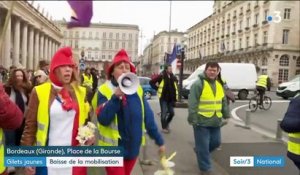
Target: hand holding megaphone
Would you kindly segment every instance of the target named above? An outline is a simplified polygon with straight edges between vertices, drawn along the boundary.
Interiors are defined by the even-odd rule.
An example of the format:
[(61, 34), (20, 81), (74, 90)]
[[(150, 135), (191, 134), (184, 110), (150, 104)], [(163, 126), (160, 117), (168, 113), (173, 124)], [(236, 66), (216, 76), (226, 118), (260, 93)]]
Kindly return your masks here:
[(127, 95), (131, 95), (137, 92), (138, 87), (139, 83), (139, 79), (138, 79), (137, 75), (131, 72), (127, 72), (129, 73), (124, 73), (119, 77), (117, 81), (119, 85), (120, 90), (125, 94)]

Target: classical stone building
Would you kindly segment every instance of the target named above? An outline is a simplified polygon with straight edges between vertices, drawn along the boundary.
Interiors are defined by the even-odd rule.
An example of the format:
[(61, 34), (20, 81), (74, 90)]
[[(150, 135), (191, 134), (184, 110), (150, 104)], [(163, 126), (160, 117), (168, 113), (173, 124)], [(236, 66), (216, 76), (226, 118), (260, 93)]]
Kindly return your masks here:
[(117, 52), (124, 47), (132, 61), (136, 63), (138, 59), (138, 38), (139, 28), (137, 25), (123, 24), (97, 23), (93, 23), (87, 28), (75, 28), (67, 29), (66, 21), (62, 21), (56, 21), (63, 33), (63, 40), (62, 45), (72, 47), (75, 57), (78, 59), (84, 58), (86, 66), (96, 68), (100, 72), (104, 73), (104, 71), (112, 60)]
[(300, 6), (299, 1), (215, 1), (213, 14), (188, 29), (188, 35), (187, 58), (185, 62), (185, 72), (193, 72), (199, 65), (212, 60), (222, 62), (245, 62), (253, 63), (270, 76), (274, 85), (276, 85), (287, 80), (300, 73), (300, 40), (299, 35), (300, 19), (299, 10)]
[(9, 66), (14, 65), (20, 67), (31, 69), (36, 69), (38, 64), (39, 60), (43, 59), (50, 60), (55, 52), (59, 48), (62, 37), (60, 30), (52, 21), (49, 17), (40, 12), (41, 9), (37, 9), (31, 4), (27, 1), (0, 1), (0, 32), (2, 33), (5, 21), (6, 15), (11, 6), (12, 3), (15, 3), (13, 8), (11, 17), (9, 18), (8, 25), (3, 42), (2, 50), (0, 50), (0, 65), (4, 66), (5, 68), (9, 68)]
[(151, 42), (143, 51), (143, 58), (142, 56), (141, 61), (143, 68), (143, 75), (149, 76), (153, 73), (158, 73), (161, 65), (165, 64), (165, 53), (171, 53), (173, 48), (174, 44), (181, 44), (184, 39), (184, 32), (178, 32), (177, 30), (173, 30), (169, 32), (165, 31), (162, 31), (156, 35), (155, 34)]

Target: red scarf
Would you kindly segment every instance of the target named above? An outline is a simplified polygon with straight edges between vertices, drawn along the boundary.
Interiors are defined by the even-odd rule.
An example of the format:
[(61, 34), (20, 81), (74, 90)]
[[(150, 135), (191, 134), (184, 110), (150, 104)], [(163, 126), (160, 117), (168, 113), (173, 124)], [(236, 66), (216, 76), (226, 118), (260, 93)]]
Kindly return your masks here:
[(67, 111), (69, 111), (75, 108), (74, 104), (75, 106), (75, 103), (73, 101), (69, 92), (66, 88), (62, 88), (59, 93), (61, 95), (62, 101), (62, 108)]

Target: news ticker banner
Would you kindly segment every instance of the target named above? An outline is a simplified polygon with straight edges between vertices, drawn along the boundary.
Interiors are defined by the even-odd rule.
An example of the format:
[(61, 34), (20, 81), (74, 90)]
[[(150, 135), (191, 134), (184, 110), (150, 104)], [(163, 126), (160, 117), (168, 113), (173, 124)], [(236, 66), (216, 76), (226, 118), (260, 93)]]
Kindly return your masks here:
[(230, 156), (230, 167), (284, 167), (285, 165), (285, 157), (283, 156)]
[(22, 167), (26, 166), (41, 167), (47, 166), (48, 167), (74, 167), (72, 166), (97, 167), (105, 166), (118, 167), (123, 166), (123, 151), (124, 151), (122, 147), (111, 147), (89, 146), (78, 146), (74, 147), (70, 146), (44, 146), (46, 147), (38, 146), (6, 146), (5, 149), (4, 165), (7, 166)]

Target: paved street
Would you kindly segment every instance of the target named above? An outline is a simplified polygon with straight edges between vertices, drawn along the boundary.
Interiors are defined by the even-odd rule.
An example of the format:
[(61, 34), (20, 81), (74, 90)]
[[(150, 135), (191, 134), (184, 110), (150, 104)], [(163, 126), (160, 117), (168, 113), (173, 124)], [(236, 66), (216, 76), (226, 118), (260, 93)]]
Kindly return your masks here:
[[(222, 129), (222, 143), (221, 150), (218, 150), (213, 153), (213, 162), (216, 173), (223, 175), (251, 175), (255, 174), (260, 175), (266, 175), (297, 174), (298, 171), (292, 162), (286, 157), (285, 158), (286, 164), (284, 168), (234, 168), (229, 166), (229, 162), (230, 156), (242, 156), (269, 155), (286, 156), (286, 146), (283, 142), (275, 140), (276, 124), (278, 118), (282, 118), (288, 104), (288, 100), (284, 101), (272, 92), (268, 94), (274, 102), (272, 107), (270, 111), (258, 111), (254, 113), (251, 113), (251, 125), (256, 129), (247, 129), (237, 126), (242, 123), (231, 118), (228, 125), (224, 126)], [(175, 173), (180, 175), (184, 174), (195, 175), (199, 174), (195, 154), (193, 150), (194, 142), (192, 128), (187, 122), (187, 109), (182, 108), (175, 109), (176, 116), (172, 122), (170, 134), (164, 134), (167, 148), (167, 154), (169, 155), (175, 151), (178, 152), (174, 159), (176, 164), (175, 168)], [(157, 148), (151, 139), (148, 143), (146, 150), (146, 159), (152, 160), (156, 165), (141, 165), (145, 175), (151, 175), (160, 168), (158, 160)], [(159, 111), (158, 99), (148, 100), (156, 114)], [(236, 110), (237, 115), (244, 121), (245, 110), (248, 106)], [(231, 109), (247, 104), (248, 104), (248, 101), (238, 101), (231, 106)], [(159, 128), (161, 128), (160, 124), (159, 117), (156, 117)], [(272, 138), (268, 137), (267, 133), (272, 133)], [(259, 127), (259, 131), (255, 130)], [(281, 102), (275, 102), (276, 101), (283, 101)]]
[[(273, 102), (272, 103), (271, 109), (267, 111), (259, 109), (255, 112), (254, 113), (250, 112), (250, 120), (254, 130), (258, 131), (262, 134), (274, 137), (277, 129), (277, 121), (278, 119), (282, 119), (287, 109), (289, 102), (289, 100), (284, 100), (281, 98), (275, 95), (275, 92), (267, 92), (267, 95), (271, 98)], [(248, 105), (249, 101), (238, 101), (238, 102), (232, 105), (231, 106), (231, 107), (238, 117), (244, 121), (245, 121), (246, 113), (246, 109), (248, 109)], [(283, 134), (284, 136), (287, 134)]]

